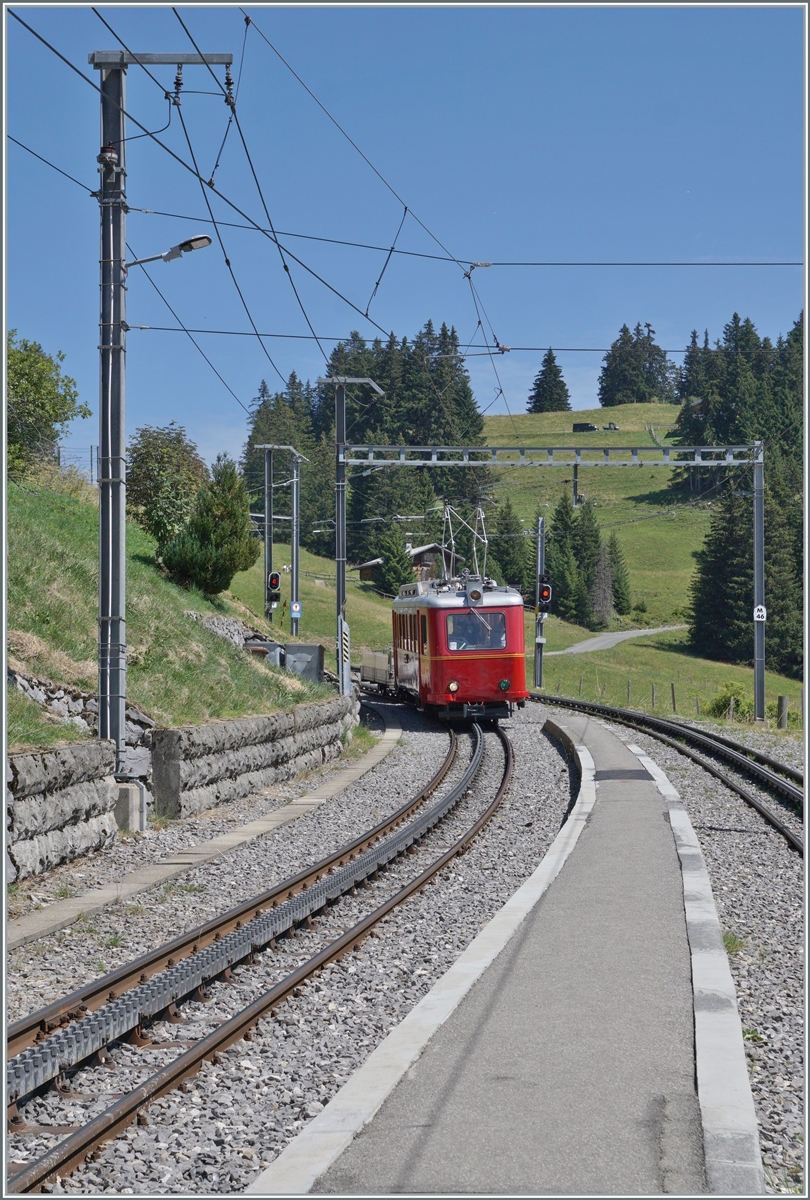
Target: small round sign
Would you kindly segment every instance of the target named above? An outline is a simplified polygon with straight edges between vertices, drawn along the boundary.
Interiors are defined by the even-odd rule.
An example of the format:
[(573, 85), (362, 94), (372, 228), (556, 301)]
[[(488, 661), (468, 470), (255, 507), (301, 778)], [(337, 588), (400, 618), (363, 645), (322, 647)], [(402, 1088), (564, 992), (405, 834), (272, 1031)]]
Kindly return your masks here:
[(757, 605), (754, 609), (753, 618), (755, 622), (762, 622), (766, 621), (766, 607), (763, 605)]
[(291, 602), (290, 609), (291, 616), (300, 617), (301, 611), (301, 602), (296, 600)]

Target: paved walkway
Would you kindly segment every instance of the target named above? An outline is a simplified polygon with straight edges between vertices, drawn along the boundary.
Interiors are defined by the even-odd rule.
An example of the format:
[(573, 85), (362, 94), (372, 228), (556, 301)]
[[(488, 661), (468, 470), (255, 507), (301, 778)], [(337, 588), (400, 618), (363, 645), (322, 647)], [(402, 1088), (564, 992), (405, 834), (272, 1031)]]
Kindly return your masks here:
[(402, 1023), (395, 1028), (326, 1107), (246, 1190), (254, 1194), (461, 1194), (538, 1195), (759, 1194), (765, 1189), (735, 996), (703, 860), (687, 815), (667, 778), (643, 753), (590, 717), (566, 714), (564, 725), (579, 753), (583, 777), (578, 803), (539, 867)]
[(395, 717), (386, 712), (386, 729), (379, 742), (361, 758), (343, 769), (332, 779), (297, 799), (250, 823), (194, 846), (184, 848), (160, 860), (133, 871), (120, 880), (102, 887), (89, 889), (75, 897), (54, 902), (7, 923), (6, 946), (10, 950), (69, 926), (82, 915), (88, 915), (111, 904), (123, 901), (158, 884), (163, 883), (252, 841), (295, 819), (346, 789), (380, 762), (393, 748), (403, 731)]
[(556, 655), (585, 653), (609, 649), (627, 639), (645, 636), (649, 636), (660, 633), (685, 629), (688, 625), (675, 625), (671, 626), (617, 632), (605, 633), (575, 644), (561, 651), (547, 651), (544, 656), (545, 658)]

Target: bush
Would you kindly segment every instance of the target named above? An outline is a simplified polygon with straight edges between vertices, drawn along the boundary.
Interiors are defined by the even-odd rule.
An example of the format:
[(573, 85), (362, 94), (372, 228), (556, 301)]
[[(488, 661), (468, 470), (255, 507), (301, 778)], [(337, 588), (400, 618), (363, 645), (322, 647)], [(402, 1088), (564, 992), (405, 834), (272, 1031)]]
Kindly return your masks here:
[(212, 481), (200, 488), (194, 509), (186, 527), (163, 550), (163, 565), (180, 583), (197, 586), (205, 595), (213, 595), (228, 589), (235, 573), (247, 570), (256, 562), (260, 553), (260, 542), (250, 535), (249, 500), (243, 479), (239, 476), (235, 463), (225, 455), (219, 455), (212, 471)]
[(200, 487), (209, 480), (208, 468), (198, 453), (196, 445), (187, 438), (184, 428), (172, 422), (166, 427), (141, 426), (129, 443), (127, 458), (127, 507), (140, 525), (156, 539), (159, 557), (164, 547), (179, 534), (189, 519)]
[(720, 718), (728, 718), (730, 714), (731, 700), (734, 699), (734, 706), (733, 719), (743, 722), (752, 721), (754, 716), (754, 707), (753, 700), (747, 697), (743, 684), (739, 682), (725, 682), (715, 697), (708, 705), (706, 709), (708, 715)]

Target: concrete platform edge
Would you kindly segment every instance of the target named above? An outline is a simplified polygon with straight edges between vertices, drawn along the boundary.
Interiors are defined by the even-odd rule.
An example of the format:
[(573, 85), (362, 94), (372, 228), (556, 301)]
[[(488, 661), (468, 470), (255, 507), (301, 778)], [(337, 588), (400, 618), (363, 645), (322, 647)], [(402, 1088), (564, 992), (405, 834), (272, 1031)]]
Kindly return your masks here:
[(386, 712), (385, 718), (386, 728), (379, 742), (366, 753), (360, 761), (344, 768), (336, 778), (259, 819), (235, 830), (199, 844), (181, 849), (163, 859), (133, 871), (119, 882), (89, 890), (76, 897), (61, 901), (8, 922), (6, 940), (7, 951), (63, 930), (84, 915), (94, 913), (107, 906), (125, 900), (158, 884), (172, 879), (225, 853), (230, 852), (298, 817), (340, 793), (373, 768), (390, 753), (402, 734), (400, 724)]
[(406, 1017), (389, 1034), (325, 1107), (256, 1179), (245, 1190), (245, 1194), (274, 1195), (304, 1195), (341, 1155), (352, 1140), (372, 1119), (408, 1069), (417, 1060), (435, 1032), (446, 1021), (487, 968), (502, 951), (561, 870), (575, 846), (596, 802), (595, 767), (591, 754), (561, 723), (547, 719), (543, 730), (566, 747), (580, 769), (580, 786), (574, 807), (536, 870), (486, 925), (456, 961)]
[(706, 1173), (711, 1193), (725, 1196), (766, 1194), (756, 1114), (750, 1084), (736, 994), (706, 865), (695, 830), (679, 795), (661, 768), (637, 746), (626, 744), (653, 777), (660, 792), (668, 802), (670, 821), (682, 869), (685, 914), (691, 956), (694, 1005), (697, 1087), (703, 1130)]

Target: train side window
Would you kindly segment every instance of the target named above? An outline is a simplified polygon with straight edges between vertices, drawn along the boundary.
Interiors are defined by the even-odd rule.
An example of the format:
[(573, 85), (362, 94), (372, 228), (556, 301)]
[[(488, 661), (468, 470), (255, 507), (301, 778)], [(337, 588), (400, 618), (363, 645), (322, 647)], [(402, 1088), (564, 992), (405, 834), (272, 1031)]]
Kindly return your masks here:
[(422, 614), (420, 618), (421, 622), (421, 631), (422, 653), (423, 655), (427, 655), (428, 651), (427, 623), (426, 615)]

